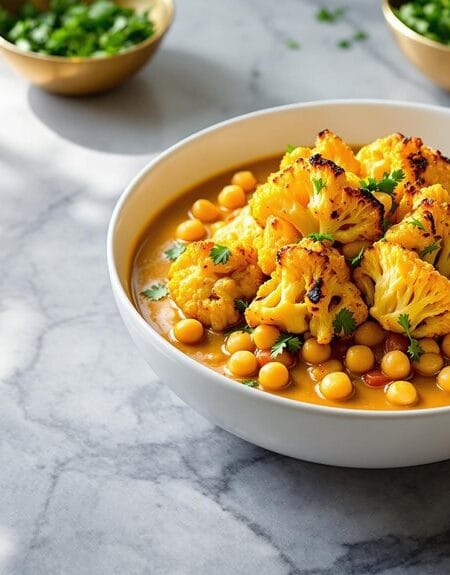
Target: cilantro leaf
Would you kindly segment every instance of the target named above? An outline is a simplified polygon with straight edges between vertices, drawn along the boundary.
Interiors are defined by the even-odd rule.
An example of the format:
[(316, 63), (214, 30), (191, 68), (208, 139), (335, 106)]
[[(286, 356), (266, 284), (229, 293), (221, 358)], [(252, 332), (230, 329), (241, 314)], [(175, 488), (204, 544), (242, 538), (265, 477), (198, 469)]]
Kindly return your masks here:
[(285, 44), (287, 48), (293, 50), (298, 50), (300, 47), (300, 43), (293, 39), (291, 39), (290, 38), (286, 40)]
[(372, 193), (377, 191), (392, 195), (397, 185), (405, 178), (405, 174), (403, 170), (399, 169), (400, 170), (395, 170), (390, 173), (385, 172), (382, 178), (378, 180), (372, 177), (369, 177), (365, 180), (360, 180), (360, 184), (363, 191)]
[(415, 217), (411, 217), (406, 223), (407, 223), (423, 231), (425, 231), (425, 228), (422, 222), (416, 218)]
[(230, 250), (226, 247), (221, 245), (215, 245), (211, 250), (209, 254), (215, 265), (221, 264), (225, 264), (228, 260), (231, 254)]
[(342, 39), (337, 42), (337, 46), (342, 49), (348, 49), (350, 48), (352, 44), (350, 40), (346, 39)]
[(406, 334), (408, 338), (410, 343), (407, 352), (411, 359), (414, 361), (418, 360), (424, 352), (420, 345), (419, 341), (411, 336), (411, 324), (410, 319), (408, 314), (400, 314), (398, 317), (398, 324), (402, 327)]
[(363, 41), (367, 39), (368, 38), (368, 34), (362, 30), (361, 30), (354, 32), (353, 39), (355, 41)]
[(335, 335), (339, 335), (342, 333), (346, 336), (351, 335), (355, 331), (356, 327), (356, 322), (354, 318), (353, 312), (346, 308), (342, 308), (335, 316), (333, 322), (333, 326)]
[(259, 384), (258, 380), (250, 379), (252, 380), (245, 380), (241, 382), (244, 385), (250, 387), (258, 387), (259, 385)]
[(310, 238), (317, 242), (325, 241), (329, 241), (333, 242), (334, 240), (333, 236), (334, 235), (325, 233), (314, 232), (309, 234), (306, 237)]
[(299, 350), (301, 346), (301, 341), (299, 337), (295, 335), (288, 333), (282, 333), (274, 344), (271, 349), (271, 354), (272, 358), (275, 358), (286, 350), (292, 354), (296, 354)]
[(319, 22), (328, 23), (334, 23), (338, 21), (345, 13), (346, 9), (342, 7), (333, 10), (323, 7), (316, 12), (316, 18)]
[(174, 261), (181, 255), (185, 252), (186, 248), (186, 244), (182, 242), (177, 241), (169, 248), (165, 251), (164, 252), (165, 257), (170, 261)]
[(227, 330), (224, 334), (226, 337), (233, 333), (237, 331), (242, 331), (249, 334), (253, 333), (254, 329), (249, 326), (245, 323), (242, 322), (234, 326)]
[(432, 253), (440, 248), (440, 240), (438, 240), (434, 242), (425, 247), (422, 251), (421, 249), (420, 255), (421, 257), (425, 257), (427, 255)]
[(294, 151), (297, 147), (297, 146), (291, 144), (287, 144), (285, 152), (288, 153), (290, 153)]
[(238, 311), (240, 313), (244, 313), (248, 306), (249, 305), (247, 301), (240, 299), (235, 299), (234, 302), (234, 306), (237, 312)]
[(141, 295), (152, 301), (158, 301), (162, 299), (167, 296), (169, 292), (167, 286), (162, 283), (154, 284), (147, 289), (141, 292)]
[(311, 182), (312, 182), (314, 188), (314, 192), (317, 194), (321, 193), (321, 192), (326, 185), (325, 181), (321, 178), (311, 178)]
[(355, 268), (359, 266), (362, 260), (365, 249), (363, 247), (356, 256), (351, 259), (350, 261), (350, 265), (354, 268)]

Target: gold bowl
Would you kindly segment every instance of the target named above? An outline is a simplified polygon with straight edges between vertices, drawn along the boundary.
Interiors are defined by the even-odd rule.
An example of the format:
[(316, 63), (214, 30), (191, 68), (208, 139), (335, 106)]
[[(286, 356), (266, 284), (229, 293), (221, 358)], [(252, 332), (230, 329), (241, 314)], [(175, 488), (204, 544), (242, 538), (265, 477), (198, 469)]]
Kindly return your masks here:
[[(171, 25), (174, 15), (174, 7), (173, 0), (118, 0), (117, 4), (141, 12), (148, 10), (151, 18), (155, 25), (155, 32), (151, 37), (119, 54), (100, 58), (49, 56), (21, 50), (13, 44), (0, 36), (0, 52), (11, 67), (27, 78), (33, 84), (50, 92), (72, 96), (92, 94), (108, 90), (121, 84), (128, 78), (144, 66), (157, 50), (163, 37)], [(21, 0), (0, 0), (0, 4), (8, 10), (15, 11)], [(46, 8), (46, 2), (35, 1), (35, 5), (41, 10)]]
[(384, 16), (393, 34), (398, 45), (407, 58), (425, 75), (440, 87), (450, 91), (450, 47), (441, 43), (431, 40), (417, 33), (404, 24), (396, 15), (393, 9), (399, 7), (405, 1), (387, 0), (383, 0), (382, 8)]

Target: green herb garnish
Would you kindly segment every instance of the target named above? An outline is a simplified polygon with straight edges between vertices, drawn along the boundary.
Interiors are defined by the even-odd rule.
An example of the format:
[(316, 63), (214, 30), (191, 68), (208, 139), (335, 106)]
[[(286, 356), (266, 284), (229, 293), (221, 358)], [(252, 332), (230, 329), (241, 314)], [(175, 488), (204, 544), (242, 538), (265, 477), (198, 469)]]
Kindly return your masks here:
[(157, 283), (159, 284), (154, 284), (147, 289), (141, 292), (141, 295), (152, 301), (158, 301), (162, 299), (167, 296), (169, 292), (167, 286), (162, 283)]
[(247, 308), (249, 304), (247, 301), (240, 299), (235, 299), (234, 302), (234, 306), (237, 312), (238, 311), (240, 313), (244, 313)]
[(400, 314), (398, 318), (398, 323), (404, 330), (408, 338), (410, 343), (407, 352), (410, 357), (413, 361), (417, 361), (424, 352), (419, 343), (419, 341), (411, 336), (411, 324), (410, 319), (408, 314)]
[(365, 32), (361, 30), (358, 31), (353, 34), (353, 40), (358, 42), (366, 40), (368, 38), (368, 34)]
[(350, 48), (352, 44), (350, 40), (346, 39), (342, 39), (337, 42), (337, 46), (342, 49), (348, 49)]
[(90, 4), (75, 0), (51, 0), (47, 11), (39, 11), (30, 3), (23, 4), (17, 15), (12, 15), (2, 10), (0, 14), (0, 34), (20, 48), (42, 54), (69, 57), (102, 57), (120, 53), (152, 36), (155, 32), (154, 24), (149, 18), (147, 12), (137, 13), (132, 9), (123, 7), (109, 0), (96, 0)]
[(186, 248), (186, 244), (181, 242), (177, 241), (170, 248), (165, 251), (164, 252), (165, 257), (170, 261), (174, 261), (181, 255), (185, 252)]
[(224, 264), (228, 261), (231, 255), (230, 251), (227, 247), (220, 245), (215, 245), (211, 250), (209, 254), (215, 265)]
[(247, 380), (241, 381), (242, 384), (249, 387), (259, 387), (259, 383), (258, 380), (251, 379), (253, 380)]
[(315, 232), (308, 234), (306, 237), (313, 239), (316, 242), (329, 241), (334, 242), (334, 239), (332, 234)]
[(337, 22), (341, 18), (342, 18), (345, 13), (346, 9), (342, 7), (333, 10), (323, 7), (316, 12), (316, 19), (321, 22), (328, 23), (333, 23)]
[(293, 39), (287, 39), (285, 43), (286, 47), (289, 49), (294, 50), (298, 50), (300, 47), (300, 43)]
[(407, 219), (407, 223), (423, 231), (425, 231), (425, 228), (422, 222), (420, 222), (417, 218), (413, 217), (411, 217), (408, 221)]
[(301, 341), (299, 337), (295, 335), (287, 333), (282, 333), (274, 344), (271, 349), (271, 354), (272, 358), (275, 358), (286, 350), (293, 354), (297, 354), (301, 346)]
[(355, 331), (356, 327), (356, 322), (354, 318), (353, 312), (346, 308), (342, 308), (336, 315), (333, 321), (333, 326), (335, 335), (339, 336), (342, 332), (346, 336), (351, 335)]
[(440, 248), (440, 240), (438, 240), (434, 242), (425, 247), (422, 251), (421, 249), (420, 255), (422, 258), (426, 256), (427, 255), (432, 253)]
[(291, 144), (287, 144), (285, 152), (288, 153), (290, 153), (294, 151), (297, 147), (297, 146)]
[(450, 45), (450, 5), (448, 0), (414, 0), (402, 4), (399, 8), (394, 10), (398, 18), (407, 26), (419, 34), (429, 39), (446, 45)]
[(405, 178), (405, 174), (403, 170), (399, 169), (400, 170), (395, 170), (390, 173), (385, 172), (382, 179), (377, 180), (376, 178), (370, 177), (365, 180), (360, 180), (361, 189), (366, 193), (381, 192), (392, 196), (397, 185)]
[(240, 331), (251, 334), (254, 330), (247, 324), (242, 322), (232, 327), (224, 333), (225, 338), (235, 332)]
[(353, 258), (350, 261), (350, 265), (354, 268), (358, 267), (360, 264), (362, 260), (365, 249), (363, 248), (361, 248), (361, 249), (357, 255)]
[(321, 192), (326, 185), (325, 181), (321, 178), (311, 178), (311, 181), (313, 185), (314, 191), (317, 194), (321, 193)]

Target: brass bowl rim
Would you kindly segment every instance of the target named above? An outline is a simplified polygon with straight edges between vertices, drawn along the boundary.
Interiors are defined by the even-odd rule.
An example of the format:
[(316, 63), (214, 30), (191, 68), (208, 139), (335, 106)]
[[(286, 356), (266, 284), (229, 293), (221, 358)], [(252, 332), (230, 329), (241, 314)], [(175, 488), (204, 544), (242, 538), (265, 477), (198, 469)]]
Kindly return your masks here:
[(400, 20), (394, 12), (390, 0), (383, 0), (382, 7), (384, 16), (387, 21), (396, 31), (412, 40), (419, 42), (431, 48), (437, 49), (450, 54), (450, 47), (440, 42), (435, 41), (425, 37), (410, 28)]
[(126, 56), (131, 53), (136, 52), (156, 42), (164, 36), (169, 29), (173, 22), (175, 14), (175, 9), (174, 0), (154, 0), (153, 8), (157, 4), (164, 4), (168, 9), (168, 18), (166, 24), (160, 30), (156, 30), (156, 33), (145, 40), (117, 54), (97, 58), (91, 57), (70, 57), (41, 54), (37, 52), (21, 50), (17, 46), (0, 35), (0, 46), (20, 56), (27, 57), (31, 59), (41, 60), (50, 62), (59, 63), (79, 64), (80, 63), (87, 64), (103, 62), (107, 62), (119, 59)]

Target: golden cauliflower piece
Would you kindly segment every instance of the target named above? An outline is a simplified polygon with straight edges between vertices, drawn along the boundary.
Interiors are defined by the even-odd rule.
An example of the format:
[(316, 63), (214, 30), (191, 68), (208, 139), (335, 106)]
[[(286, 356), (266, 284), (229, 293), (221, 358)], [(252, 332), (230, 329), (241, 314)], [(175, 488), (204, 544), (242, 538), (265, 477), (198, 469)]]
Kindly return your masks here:
[(346, 174), (342, 168), (319, 154), (315, 154), (307, 160), (300, 158), (293, 164), (270, 176), (266, 183), (258, 187), (250, 203), (252, 214), (259, 223), (264, 226), (269, 216), (273, 215), (289, 222), (304, 236), (317, 232), (324, 234), (332, 234), (335, 241), (347, 243), (357, 240), (376, 241), (383, 233), (383, 206), (370, 194), (365, 194), (360, 188), (359, 179), (351, 173)]
[(425, 146), (420, 138), (415, 137), (409, 138), (397, 133), (384, 138), (378, 139), (372, 143), (365, 146), (358, 152), (357, 157), (361, 166), (361, 176), (366, 177), (373, 177), (380, 180), (385, 173), (390, 173), (395, 170), (403, 169), (405, 175), (404, 180), (398, 184), (395, 190), (396, 202), (399, 202), (405, 190), (411, 185), (419, 188), (439, 183), (446, 188), (450, 188), (450, 160), (437, 151)]
[(262, 236), (263, 230), (256, 221), (251, 214), (250, 208), (248, 205), (243, 208), (235, 211), (226, 221), (213, 224), (213, 234), (212, 238), (216, 243), (220, 244), (232, 241), (237, 241), (249, 247), (254, 247), (258, 238)]
[(370, 308), (368, 312), (387, 330), (401, 333), (403, 329), (398, 322), (400, 314), (407, 314), (411, 323), (412, 335), (419, 338), (441, 336), (450, 332), (450, 281), (433, 268), (429, 263), (422, 261), (416, 253), (394, 244), (382, 241), (375, 243), (373, 247), (365, 251), (361, 264), (354, 272), (354, 278), (358, 287), (363, 293)]
[(387, 241), (398, 244), (408, 249), (414, 250), (425, 261), (435, 266), (445, 277), (450, 277), (450, 204), (438, 202), (432, 199), (424, 199), (419, 204), (416, 209), (412, 210), (401, 222), (393, 226), (386, 232), (385, 237)]
[(257, 264), (257, 255), (255, 249), (233, 242), (228, 243), (229, 250), (224, 246), (220, 246), (223, 257), (215, 259), (220, 263), (213, 262), (213, 248), (217, 248), (217, 244), (209, 239), (189, 244), (184, 252), (171, 264), (168, 275), (169, 281), (168, 286), (169, 292), (173, 300), (181, 309), (186, 317), (198, 319), (204, 325), (219, 331), (237, 323), (241, 317), (235, 306), (235, 300), (240, 299), (248, 300), (252, 298), (265, 277)]
[(356, 286), (351, 283), (350, 273), (344, 259), (337, 250), (322, 243), (306, 238), (295, 245), (284, 246), (278, 253), (278, 264), (270, 279), (259, 288), (257, 296), (247, 309), (245, 314), (247, 322), (251, 326), (262, 324), (276, 325), (282, 329), (294, 333), (303, 333), (309, 329), (320, 343), (329, 343), (334, 335), (334, 323), (338, 314), (345, 308), (350, 316), (355, 327), (367, 319), (367, 308)]
[(263, 234), (260, 238), (257, 245), (258, 249), (258, 263), (265, 274), (270, 275), (274, 270), (276, 266), (276, 258), (278, 250), (284, 246), (292, 243), (296, 243), (301, 236), (294, 226), (288, 222), (274, 216), (269, 216), (266, 223)]
[(396, 221), (400, 221), (402, 219), (412, 210), (418, 207), (422, 200), (427, 199), (431, 199), (436, 201), (439, 203), (445, 202), (450, 203), (450, 194), (441, 184), (434, 184), (434, 185), (422, 188), (418, 188), (414, 186), (410, 186), (405, 189), (399, 205), (395, 213)]
[(311, 155), (319, 154), (335, 163), (346, 171), (352, 172), (358, 175), (360, 172), (360, 165), (353, 152), (352, 148), (347, 144), (338, 136), (329, 130), (325, 129), (319, 133), (316, 139), (314, 148), (302, 147), (298, 147), (291, 151), (286, 153), (281, 161), (280, 168), (285, 168), (292, 164), (299, 158), (308, 159)]

